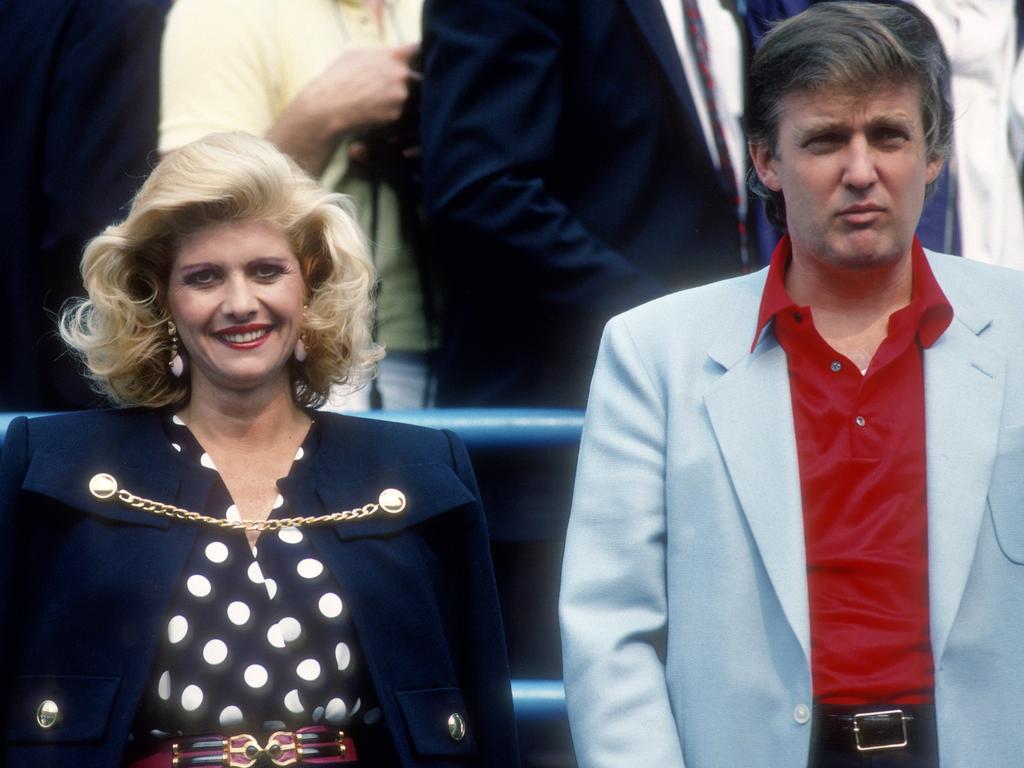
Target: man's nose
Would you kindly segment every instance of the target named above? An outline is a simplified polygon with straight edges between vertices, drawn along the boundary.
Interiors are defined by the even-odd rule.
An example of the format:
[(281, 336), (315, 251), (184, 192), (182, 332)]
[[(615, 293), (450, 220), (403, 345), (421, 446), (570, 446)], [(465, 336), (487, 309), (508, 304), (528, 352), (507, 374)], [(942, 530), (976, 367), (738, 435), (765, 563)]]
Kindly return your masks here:
[(878, 180), (874, 151), (865, 137), (861, 136), (854, 136), (847, 147), (843, 177), (843, 183), (851, 188), (862, 189), (870, 186)]

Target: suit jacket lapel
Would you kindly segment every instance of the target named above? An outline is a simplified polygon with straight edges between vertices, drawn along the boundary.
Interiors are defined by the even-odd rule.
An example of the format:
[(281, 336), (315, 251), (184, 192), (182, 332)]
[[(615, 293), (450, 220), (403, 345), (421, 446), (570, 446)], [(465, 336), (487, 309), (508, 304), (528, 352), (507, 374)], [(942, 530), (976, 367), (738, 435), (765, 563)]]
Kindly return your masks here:
[(770, 332), (764, 336), (753, 353), (748, 352), (756, 316), (758, 292), (751, 304), (746, 317), (724, 332), (709, 354), (726, 371), (704, 396), (711, 422), (742, 510), (746, 517), (769, 578), (783, 610), (806, 655), (810, 660), (810, 635), (801, 495), (787, 364), (784, 352)]
[(690, 92), (681, 60), (660, 0), (624, 0), (670, 83), (678, 101), (691, 125), (695, 127), (698, 136), (703, 137), (694, 102), (695, 96)]
[(927, 470), (927, 490), (929, 525), (929, 578), (933, 655), (940, 660), (959, 608), (974, 558), (996, 452), (1003, 401), (1005, 360), (1002, 355), (985, 344), (978, 336), (988, 324), (987, 313), (977, 311), (968, 298), (951, 296), (952, 281), (945, 287), (957, 316), (941, 338), (924, 354), (925, 372)]

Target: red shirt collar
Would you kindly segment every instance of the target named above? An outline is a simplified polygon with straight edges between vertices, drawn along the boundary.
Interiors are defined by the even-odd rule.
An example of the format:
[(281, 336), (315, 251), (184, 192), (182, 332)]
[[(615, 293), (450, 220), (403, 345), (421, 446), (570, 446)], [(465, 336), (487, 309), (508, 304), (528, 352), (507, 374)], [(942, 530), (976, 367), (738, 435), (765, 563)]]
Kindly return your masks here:
[[(917, 335), (923, 348), (929, 348), (942, 334), (952, 321), (953, 309), (934, 276), (919, 240), (915, 235), (912, 245), (912, 292), (910, 305), (917, 327)], [(797, 307), (786, 290), (784, 282), (786, 271), (792, 258), (792, 249), (789, 235), (784, 235), (777, 245), (772, 255), (758, 315), (758, 322), (751, 348), (753, 352), (765, 328), (779, 312)]]

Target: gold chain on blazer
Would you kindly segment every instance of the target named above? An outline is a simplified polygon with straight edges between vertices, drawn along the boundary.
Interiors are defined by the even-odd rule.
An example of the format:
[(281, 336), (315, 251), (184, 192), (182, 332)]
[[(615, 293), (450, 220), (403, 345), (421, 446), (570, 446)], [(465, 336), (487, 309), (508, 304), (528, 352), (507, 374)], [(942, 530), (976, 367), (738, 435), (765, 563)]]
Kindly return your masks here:
[(114, 499), (134, 509), (177, 520), (195, 522), (224, 529), (255, 531), (276, 531), (282, 528), (324, 525), (361, 520), (375, 514), (379, 509), (393, 515), (405, 510), (406, 498), (401, 490), (390, 488), (381, 492), (377, 503), (370, 503), (354, 509), (314, 516), (258, 520), (232, 520), (217, 518), (138, 496), (125, 489), (119, 489), (117, 479), (107, 473), (100, 473), (93, 476), (89, 483), (89, 492), (96, 498), (103, 501)]

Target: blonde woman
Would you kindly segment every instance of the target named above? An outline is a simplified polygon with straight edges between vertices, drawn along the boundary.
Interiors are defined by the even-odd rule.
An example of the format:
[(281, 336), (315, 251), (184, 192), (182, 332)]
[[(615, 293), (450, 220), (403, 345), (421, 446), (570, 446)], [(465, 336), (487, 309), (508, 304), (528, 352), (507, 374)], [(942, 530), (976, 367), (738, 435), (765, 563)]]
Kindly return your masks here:
[(60, 333), (84, 361), (97, 388), (121, 408), (11, 423), (0, 464), (0, 656), (1, 765), (165, 768), (277, 765), (515, 765), (516, 749), (505, 652), (481, 506), (465, 449), (453, 434), (314, 411), (334, 384), (364, 382), (381, 355), (369, 336), (374, 276), (353, 218), (337, 195), (326, 193), (267, 142), (244, 134), (220, 134), (189, 144), (160, 163), (139, 192), (128, 217), (89, 243), (81, 266), (89, 298), (63, 312)]

